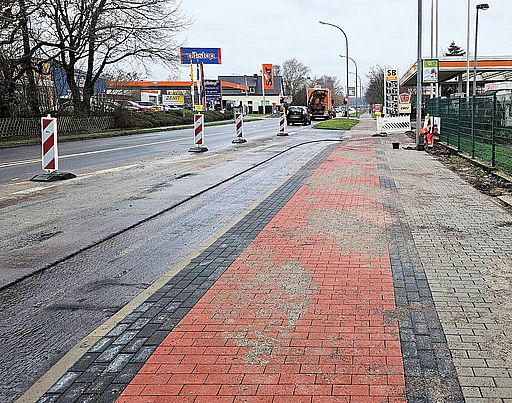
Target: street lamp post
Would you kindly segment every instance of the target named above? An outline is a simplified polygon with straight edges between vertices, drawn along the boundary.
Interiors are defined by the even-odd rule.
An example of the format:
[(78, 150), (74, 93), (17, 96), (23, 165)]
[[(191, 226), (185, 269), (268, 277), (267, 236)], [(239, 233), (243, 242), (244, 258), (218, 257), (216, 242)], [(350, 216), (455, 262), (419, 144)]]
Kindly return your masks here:
[[(320, 24), (327, 25), (334, 27), (340, 30), (343, 34), (345, 38), (346, 44), (346, 56), (347, 54), (346, 63), (346, 82), (347, 94), (348, 96), (349, 75), (349, 62), (348, 58), (349, 54), (349, 49), (348, 38), (346, 34), (343, 30), (343, 29), (338, 26), (334, 24), (321, 21), (319, 21)], [(348, 110), (349, 104), (347, 104), (347, 113), (346, 118), (349, 119), (349, 115)]]
[[(358, 106), (357, 101), (357, 94), (358, 76), (358, 67), (356, 62), (353, 58), (348, 56), (341, 55), (339, 56), (343, 58), (346, 57), (352, 61), (354, 63), (355, 67), (355, 79), (356, 83), (355, 88), (356, 94), (355, 92), (356, 104), (356, 111)], [(348, 89), (348, 83), (347, 85), (347, 91)]]
[(423, 92), (422, 83), (422, 0), (418, 0), (418, 31), (417, 40), (418, 38), (417, 47), (417, 81), (416, 118), (416, 143), (418, 147), (420, 143), (420, 136), (422, 113), (422, 96)]
[(472, 143), (472, 150), (471, 154), (473, 159), (475, 156), (475, 117), (476, 111), (477, 77), (477, 54), (478, 34), (478, 30), (479, 10), (486, 10), (489, 8), (489, 4), (484, 3), (476, 5), (476, 18), (475, 39), (474, 60), (473, 83), (472, 111), (471, 133)]
[(469, 98), (470, 94), (470, 81), (469, 77), (470, 67), (470, 54), (469, 50), (470, 44), (470, 28), (471, 6), (471, 0), (468, 0), (467, 15), (467, 39), (466, 43), (467, 47), (466, 52), (466, 98)]
[(477, 56), (478, 34), (478, 28), (479, 14), (479, 10), (487, 10), (489, 7), (489, 5), (484, 3), (485, 4), (478, 4), (476, 7), (476, 20), (475, 39), (474, 58), (473, 91), (473, 96), (476, 96), (476, 92), (477, 72)]

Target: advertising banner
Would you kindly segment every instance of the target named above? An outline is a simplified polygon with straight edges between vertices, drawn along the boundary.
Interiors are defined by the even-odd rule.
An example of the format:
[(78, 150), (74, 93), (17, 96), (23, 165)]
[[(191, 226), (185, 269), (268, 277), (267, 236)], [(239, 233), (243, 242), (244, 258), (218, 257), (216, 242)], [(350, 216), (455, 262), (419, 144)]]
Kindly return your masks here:
[(384, 101), (385, 101), (383, 113), (387, 116), (394, 116), (398, 115), (399, 105), (399, 85), (398, 68), (385, 68), (384, 87)]
[(273, 70), (273, 65), (271, 64), (263, 64), (262, 66), (263, 78), (263, 86), (265, 90), (269, 90), (274, 88), (274, 82), (273, 77), (274, 79)]
[(438, 82), (439, 70), (439, 61), (436, 59), (427, 59), (423, 61), (423, 75), (422, 79), (424, 84), (434, 84)]
[(221, 86), (221, 84), (219, 80), (205, 80), (204, 83), (205, 92), (207, 101), (220, 101), (222, 97)]
[(221, 55), (221, 48), (180, 48), (181, 64), (222, 64)]

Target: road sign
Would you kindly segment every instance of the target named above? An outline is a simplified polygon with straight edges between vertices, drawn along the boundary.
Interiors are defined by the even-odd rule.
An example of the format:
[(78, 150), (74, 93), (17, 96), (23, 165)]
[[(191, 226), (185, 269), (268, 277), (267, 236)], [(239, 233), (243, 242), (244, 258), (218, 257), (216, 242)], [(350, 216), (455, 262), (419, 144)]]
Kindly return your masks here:
[(385, 68), (384, 85), (384, 111), (383, 111), (386, 116), (394, 116), (398, 115), (399, 95), (399, 85), (398, 68)]
[(375, 104), (374, 107), (374, 112), (381, 112), (382, 110), (382, 105), (380, 104)]
[(355, 96), (355, 87), (348, 87), (348, 96), (350, 97)]
[(439, 60), (435, 59), (426, 59), (422, 61), (423, 63), (423, 75), (422, 79), (424, 84), (434, 84), (438, 82), (439, 70)]
[(196, 64), (221, 64), (221, 48), (184, 48), (180, 48), (181, 64), (187, 64), (187, 65), (191, 63)]

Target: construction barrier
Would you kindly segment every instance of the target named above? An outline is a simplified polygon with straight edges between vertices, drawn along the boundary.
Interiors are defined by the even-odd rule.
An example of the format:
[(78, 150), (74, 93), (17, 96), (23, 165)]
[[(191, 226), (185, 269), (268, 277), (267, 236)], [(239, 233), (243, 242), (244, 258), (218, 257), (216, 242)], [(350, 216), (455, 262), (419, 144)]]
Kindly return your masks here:
[(42, 144), (42, 169), (47, 172), (52, 172), (58, 170), (58, 158), (57, 135), (57, 119), (50, 116), (48, 116), (41, 118)]
[(394, 133), (403, 133), (409, 131), (411, 131), (411, 127), (410, 116), (397, 116), (393, 117), (377, 117), (377, 133), (385, 133), (389, 134)]
[(279, 132), (276, 134), (279, 136), (288, 136), (288, 132), (287, 134), (285, 130), (286, 126), (286, 116), (284, 112), (280, 112), (280, 123)]
[(200, 114), (194, 114), (194, 146), (188, 150), (191, 152), (204, 152), (209, 150), (204, 145), (204, 115)]
[(236, 112), (238, 113), (235, 113), (235, 120), (236, 138), (231, 142), (234, 143), (244, 143), (248, 141), (244, 138), (244, 132), (243, 127), (244, 129), (243, 119), (243, 115), (244, 114)]
[(76, 178), (76, 175), (66, 172), (58, 172), (58, 157), (57, 134), (57, 119), (49, 116), (41, 118), (42, 150), (42, 170), (46, 172), (46, 173), (33, 176), (30, 180), (38, 182), (45, 182), (62, 180)]

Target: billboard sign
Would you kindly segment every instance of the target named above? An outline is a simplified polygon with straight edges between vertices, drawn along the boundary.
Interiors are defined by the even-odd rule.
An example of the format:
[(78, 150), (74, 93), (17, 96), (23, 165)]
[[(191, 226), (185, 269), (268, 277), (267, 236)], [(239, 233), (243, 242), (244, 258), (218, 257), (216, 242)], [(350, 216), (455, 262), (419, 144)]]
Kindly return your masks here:
[(274, 88), (274, 84), (273, 65), (271, 64), (263, 64), (262, 66), (263, 80), (263, 88), (266, 90), (270, 90)]
[(385, 68), (384, 87), (384, 109), (383, 111), (386, 116), (394, 116), (398, 115), (399, 111), (399, 85), (398, 68)]
[(165, 94), (163, 95), (162, 96), (162, 104), (166, 105), (175, 106), (183, 106), (185, 102), (184, 95), (182, 94)]
[(221, 48), (186, 48), (182, 47), (180, 50), (181, 64), (222, 64), (221, 55)]
[(426, 59), (422, 61), (423, 65), (423, 75), (422, 79), (424, 84), (434, 84), (438, 82), (439, 70), (439, 60), (435, 59)]
[(208, 101), (212, 100), (213, 101), (220, 101), (222, 97), (221, 84), (219, 80), (206, 80), (204, 81), (204, 85), (206, 100)]

